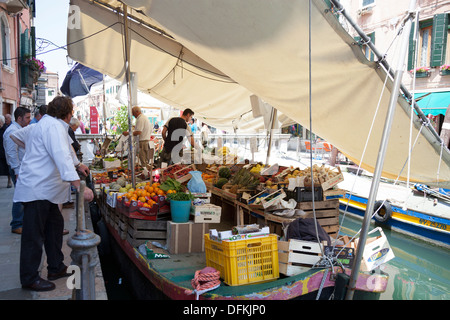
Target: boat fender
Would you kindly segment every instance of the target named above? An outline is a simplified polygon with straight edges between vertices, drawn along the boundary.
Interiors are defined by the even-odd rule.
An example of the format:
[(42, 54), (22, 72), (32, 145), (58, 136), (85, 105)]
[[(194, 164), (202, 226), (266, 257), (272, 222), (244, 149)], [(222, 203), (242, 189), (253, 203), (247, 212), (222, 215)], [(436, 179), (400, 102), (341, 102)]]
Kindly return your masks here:
[(375, 220), (379, 222), (385, 222), (389, 220), (392, 216), (392, 207), (388, 200), (384, 201), (379, 200), (375, 202), (374, 207), (374, 212), (376, 212), (374, 216)]

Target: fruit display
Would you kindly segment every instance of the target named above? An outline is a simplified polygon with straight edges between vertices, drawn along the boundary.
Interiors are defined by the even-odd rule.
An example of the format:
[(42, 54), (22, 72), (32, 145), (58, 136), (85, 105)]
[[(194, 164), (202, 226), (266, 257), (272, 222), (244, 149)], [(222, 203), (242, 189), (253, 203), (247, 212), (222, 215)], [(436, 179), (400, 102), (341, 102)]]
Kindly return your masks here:
[(223, 166), (224, 167), (220, 167), (218, 173), (219, 177), (229, 179), (231, 176), (231, 171), (229, 167)]
[(202, 177), (203, 181), (209, 183), (213, 183), (214, 179), (215, 179), (216, 175), (206, 173), (202, 173)]
[(157, 205), (160, 201), (165, 200), (167, 194), (170, 194), (176, 192), (175, 190), (169, 190), (165, 191), (160, 188), (160, 184), (158, 183), (143, 182), (136, 185), (136, 189), (133, 189), (131, 184), (127, 184), (122, 190), (124, 192), (117, 196), (117, 200), (124, 200), (125, 206), (129, 206), (132, 201), (137, 201), (137, 206), (140, 207), (151, 208), (155, 205)]
[(213, 185), (216, 187), (220, 189), (227, 183), (228, 183), (228, 179), (224, 178), (219, 178), (215, 184)]
[(298, 169), (291, 169), (290, 172), (284, 175), (282, 183), (287, 184), (289, 183), (289, 178), (304, 177), (304, 185), (310, 185), (314, 179), (314, 185), (320, 185), (322, 181), (326, 181), (332, 179), (340, 174), (339, 170), (338, 172), (334, 171), (334, 168), (326, 167), (324, 165), (320, 166), (315, 163), (312, 168), (312, 175), (313, 179), (311, 177), (311, 167), (308, 167), (302, 170)]
[(162, 169), (161, 168), (161, 173), (160, 173), (163, 179), (171, 178), (175, 178), (175, 173), (180, 170), (184, 168), (183, 167), (181, 164), (175, 164)]

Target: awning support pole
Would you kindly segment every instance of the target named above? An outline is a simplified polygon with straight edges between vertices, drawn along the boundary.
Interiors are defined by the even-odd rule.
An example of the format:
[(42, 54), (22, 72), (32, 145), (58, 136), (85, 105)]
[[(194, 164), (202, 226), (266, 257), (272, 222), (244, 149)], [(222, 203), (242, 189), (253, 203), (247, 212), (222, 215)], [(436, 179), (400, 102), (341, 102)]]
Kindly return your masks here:
[(135, 161), (133, 144), (132, 123), (132, 91), (131, 84), (130, 61), (129, 63), (130, 55), (130, 40), (128, 34), (129, 29), (128, 26), (128, 16), (127, 5), (124, 4), (123, 7), (124, 27), (125, 49), (125, 57), (126, 79), (128, 91), (128, 121), (129, 143), (129, 147), (128, 162), (131, 167), (131, 174), (132, 186), (134, 189), (136, 184), (135, 177)]
[(277, 109), (273, 107), (272, 108), (272, 114), (271, 125), (269, 135), (269, 141), (267, 153), (266, 158), (266, 166), (268, 166), (269, 162), (270, 155), (271, 151), (272, 142), (273, 132), (275, 120), (277, 116)]
[(376, 198), (384, 162), (396, 106), (400, 90), (401, 82), (404, 70), (412, 21), (412, 14), (415, 10), (416, 0), (411, 0), (409, 11), (411, 14), (405, 26), (402, 36), (402, 40), (399, 57), (398, 64), (394, 74), (394, 81), (393, 90), (392, 90), (381, 141), (380, 144), (378, 155), (368, 199), (365, 213), (361, 229), (361, 234), (358, 243), (356, 254), (353, 262), (351, 275), (349, 283), (349, 287), (346, 294), (346, 300), (352, 300), (353, 298), (360, 269), (361, 262), (366, 242), (371, 219), (374, 209), (374, 205)]

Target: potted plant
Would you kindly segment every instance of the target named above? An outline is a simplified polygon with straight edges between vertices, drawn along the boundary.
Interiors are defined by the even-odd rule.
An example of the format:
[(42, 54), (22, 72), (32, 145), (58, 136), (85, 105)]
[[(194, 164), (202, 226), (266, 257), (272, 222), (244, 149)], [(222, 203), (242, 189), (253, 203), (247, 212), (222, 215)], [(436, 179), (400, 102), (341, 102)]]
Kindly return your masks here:
[(445, 64), (441, 66), (440, 67), (440, 74), (441, 76), (446, 75), (450, 75), (450, 66), (449, 64)]
[(46, 68), (43, 61), (39, 60), (34, 57), (26, 56), (23, 62), (23, 64), (28, 66), (30, 69), (32, 73), (34, 83), (38, 81), (37, 80), (42, 73), (46, 71)]
[(189, 218), (192, 201), (194, 198), (190, 191), (188, 193), (181, 191), (176, 191), (167, 195), (167, 198), (170, 202), (170, 209), (171, 213), (172, 221), (178, 223), (188, 222)]
[(415, 71), (415, 77), (418, 78), (422, 78), (429, 77), (430, 75), (430, 68), (428, 67), (418, 67), (418, 68), (410, 70), (410, 72), (413, 76)]

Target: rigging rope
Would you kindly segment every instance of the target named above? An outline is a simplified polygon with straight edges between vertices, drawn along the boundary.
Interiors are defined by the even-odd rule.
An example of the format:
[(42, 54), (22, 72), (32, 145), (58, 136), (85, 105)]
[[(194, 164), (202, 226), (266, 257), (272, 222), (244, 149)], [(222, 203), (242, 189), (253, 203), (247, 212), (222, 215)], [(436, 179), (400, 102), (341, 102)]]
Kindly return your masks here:
[(191, 281), (191, 284), (194, 290), (185, 290), (185, 294), (191, 295), (192, 294), (196, 294), (196, 300), (198, 300), (200, 295), (204, 293), (215, 289), (219, 287), (221, 282), (220, 281), (220, 271), (217, 270), (211, 267), (207, 267), (203, 269), (196, 271), (194, 277)]

